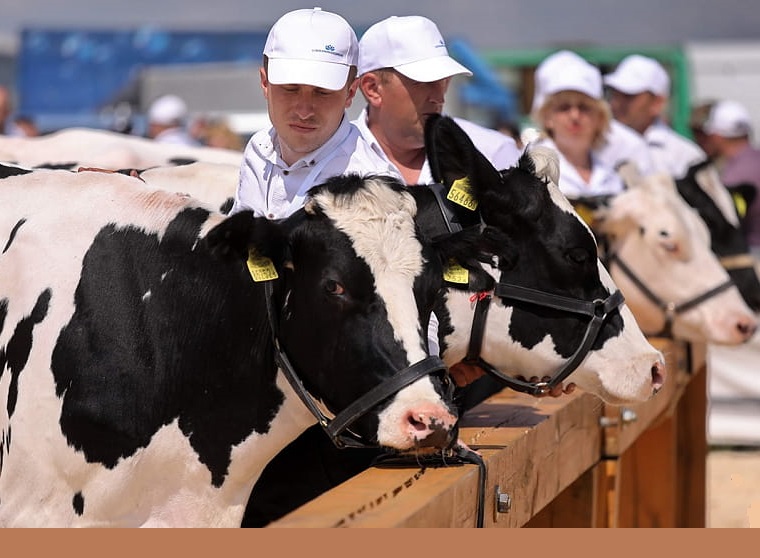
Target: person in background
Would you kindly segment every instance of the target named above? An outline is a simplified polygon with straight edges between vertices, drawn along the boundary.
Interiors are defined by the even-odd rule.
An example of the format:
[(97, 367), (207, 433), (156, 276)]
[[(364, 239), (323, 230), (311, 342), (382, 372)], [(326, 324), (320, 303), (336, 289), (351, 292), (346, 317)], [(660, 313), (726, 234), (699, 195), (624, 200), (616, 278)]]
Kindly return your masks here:
[(715, 153), (710, 144), (708, 135), (704, 131), (703, 127), (715, 102), (714, 100), (709, 100), (693, 105), (690, 112), (689, 123), (689, 127), (695, 142), (706, 154), (710, 159), (714, 159)]
[(264, 47), (260, 81), (272, 125), (254, 134), (245, 147), (238, 186), (231, 214), (250, 208), (256, 215), (275, 219), (284, 218), (302, 206), (308, 190), (328, 177), (353, 171), (381, 173), (389, 166), (369, 148), (356, 127), (350, 123), (346, 111), (351, 105), (357, 90), (358, 39), (347, 21), (337, 14), (315, 8), (292, 11), (282, 16), (270, 30)]
[[(641, 174), (646, 175), (654, 171), (654, 162), (647, 143), (640, 134), (618, 120), (611, 118), (609, 130), (605, 134), (604, 141), (599, 144), (596, 150), (596, 155), (601, 162), (608, 167), (616, 169), (625, 162), (631, 162), (635, 163)], [(536, 68), (534, 76), (534, 91), (531, 114), (535, 114), (544, 102), (545, 94), (545, 84), (555, 72), (560, 71), (567, 64), (574, 64), (589, 63), (577, 53), (567, 50), (560, 50), (546, 57)], [(528, 129), (522, 142), (528, 142), (534, 140), (541, 131)]]
[(172, 93), (158, 97), (151, 105), (147, 113), (148, 125), (147, 136), (157, 142), (180, 145), (195, 146), (200, 144), (185, 130), (185, 125), (188, 114), (188, 109), (184, 99)]
[(683, 177), (691, 166), (706, 159), (707, 155), (697, 144), (674, 131), (664, 120), (670, 94), (670, 79), (665, 69), (654, 59), (636, 54), (624, 58), (613, 72), (604, 76), (603, 80), (609, 91), (609, 101), (614, 117), (635, 130), (646, 139), (655, 164), (655, 171), (665, 171), (677, 179)]
[(609, 129), (611, 117), (609, 107), (603, 97), (602, 79), (599, 69), (582, 59), (568, 60), (549, 74), (541, 77), (540, 89), (541, 101), (533, 114), (533, 119), (540, 125), (542, 134), (538, 142), (553, 148), (559, 153), (560, 165), (559, 189), (569, 198), (620, 193), (624, 188), (622, 181), (613, 168), (602, 162), (597, 151), (604, 143)]
[(11, 97), (10, 89), (0, 84), (0, 134), (8, 135), (9, 122), (9, 118), (12, 112)]
[(206, 121), (200, 138), (201, 143), (207, 146), (242, 151), (244, 146), (242, 140), (224, 120), (219, 118), (211, 118)]
[[(714, 103), (702, 127), (713, 153), (715, 162), (719, 170), (720, 178), (727, 188), (743, 183), (752, 184), (756, 190), (760, 187), (760, 150), (751, 144), (753, 128), (749, 111), (741, 104), (732, 100), (722, 100)], [(749, 206), (743, 221), (743, 226), (751, 252), (756, 258), (760, 258), (760, 203), (756, 192), (755, 199)]]
[(18, 135), (26, 137), (35, 137), (40, 135), (40, 132), (33, 118), (25, 115), (16, 115), (13, 120), (13, 124)]

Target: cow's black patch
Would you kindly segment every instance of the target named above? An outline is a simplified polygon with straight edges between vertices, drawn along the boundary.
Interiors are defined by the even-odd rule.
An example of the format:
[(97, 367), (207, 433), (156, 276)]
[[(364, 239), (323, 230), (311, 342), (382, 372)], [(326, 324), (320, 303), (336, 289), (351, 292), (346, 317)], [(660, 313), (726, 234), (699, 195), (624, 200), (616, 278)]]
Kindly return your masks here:
[[(4, 326), (5, 321), (7, 314), (8, 302), (8, 298), (3, 298), (5, 299), (0, 300), (0, 333), (2, 333)], [(2, 374), (2, 369), (0, 369), (0, 378)]]
[(32, 172), (31, 170), (19, 167), (0, 163), (0, 179), (7, 178), (13, 176), (23, 175)]
[(274, 384), (275, 367), (262, 297), (243, 266), (210, 257), (204, 243), (197, 242), (200, 229), (208, 216), (207, 210), (185, 209), (170, 223), (162, 238), (131, 227), (105, 226), (94, 239), (83, 260), (82, 274), (74, 296), (75, 312), (59, 336), (51, 359), (58, 397), (64, 398), (60, 426), (69, 443), (84, 454), (87, 460), (111, 467), (149, 443), (153, 435), (163, 426), (176, 421), (203, 463), (210, 469), (213, 485), (220, 486), (228, 470), (231, 449), (254, 431), (264, 433), (284, 397)]
[(45, 163), (35, 166), (36, 169), (61, 170), (73, 170), (77, 169), (81, 165), (77, 162), (58, 162), (56, 163)]
[(221, 205), (219, 209), (222, 214), (227, 215), (231, 210), (233, 206), (234, 202), (234, 198), (227, 198), (227, 200)]
[(13, 415), (18, 397), (18, 379), (26, 364), (32, 348), (33, 340), (33, 330), (36, 325), (42, 322), (47, 314), (51, 297), (51, 289), (46, 289), (39, 296), (31, 313), (18, 323), (6, 347), (5, 358), (11, 377), (9, 385), (7, 408), (9, 418)]
[(174, 165), (179, 166), (183, 166), (191, 164), (197, 162), (197, 159), (186, 157), (173, 157), (168, 160), (168, 163)]
[(10, 234), (2, 253), (4, 253), (8, 250), (12, 243), (17, 233), (20, 228), (27, 220), (22, 218), (15, 224)]
[(81, 491), (75, 494), (72, 499), (72, 506), (74, 511), (78, 516), (82, 516), (84, 511), (84, 498)]

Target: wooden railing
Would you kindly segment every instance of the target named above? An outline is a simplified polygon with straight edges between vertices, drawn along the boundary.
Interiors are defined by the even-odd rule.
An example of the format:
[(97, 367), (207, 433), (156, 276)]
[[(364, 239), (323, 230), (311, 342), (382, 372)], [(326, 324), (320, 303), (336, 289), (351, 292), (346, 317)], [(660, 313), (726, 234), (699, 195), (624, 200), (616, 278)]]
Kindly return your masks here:
[(484, 505), (483, 527), (701, 527), (705, 526), (706, 404), (705, 346), (662, 339), (649, 339), (665, 354), (669, 377), (663, 390), (646, 403), (627, 407), (613, 407), (588, 394), (578, 393), (557, 398), (536, 399), (507, 389), (488, 399), (462, 416), (460, 437), (481, 455), (486, 466), (485, 490), (481, 492), (481, 468), (471, 463), (444, 466), (372, 467), (270, 525), (276, 527), (476, 527), (479, 495)]

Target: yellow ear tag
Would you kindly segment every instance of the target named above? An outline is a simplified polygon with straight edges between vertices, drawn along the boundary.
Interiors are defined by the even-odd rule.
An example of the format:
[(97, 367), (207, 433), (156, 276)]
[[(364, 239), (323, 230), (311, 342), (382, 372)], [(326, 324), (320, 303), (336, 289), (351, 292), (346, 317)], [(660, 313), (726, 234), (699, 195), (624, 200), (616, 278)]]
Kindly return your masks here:
[(737, 213), (740, 218), (744, 218), (747, 210), (747, 206), (745, 198), (739, 194), (733, 192), (732, 196), (734, 203), (736, 207)]
[(247, 265), (252, 279), (256, 282), (262, 282), (277, 279), (278, 275), (272, 261), (268, 257), (257, 256), (254, 250), (249, 250), (249, 257), (247, 261)]
[(455, 180), (452, 185), (447, 196), (447, 199), (461, 206), (473, 211), (477, 208), (478, 202), (473, 196), (471, 192), (471, 186), (467, 177)]
[(469, 284), (469, 271), (457, 263), (453, 260), (451, 260), (443, 276), (444, 280), (451, 283), (464, 284)]
[(588, 206), (583, 204), (579, 204), (575, 206), (575, 210), (581, 218), (588, 226), (592, 225), (594, 220), (593, 213), (592, 209)]

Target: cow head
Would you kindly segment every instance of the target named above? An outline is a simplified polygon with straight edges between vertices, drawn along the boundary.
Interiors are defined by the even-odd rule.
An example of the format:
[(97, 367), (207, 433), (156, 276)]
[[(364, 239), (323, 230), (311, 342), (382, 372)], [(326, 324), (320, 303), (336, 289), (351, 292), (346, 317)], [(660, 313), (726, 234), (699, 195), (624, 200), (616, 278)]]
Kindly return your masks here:
[(734, 199), (738, 197), (745, 208), (754, 201), (755, 188), (750, 185), (738, 185), (731, 189), (724, 187), (713, 163), (706, 161), (691, 167), (684, 178), (675, 181), (678, 191), (688, 204), (697, 210), (709, 229), (712, 250), (717, 255), (749, 307), (756, 312), (760, 309), (760, 284), (743, 230)]
[[(452, 119), (433, 117), (426, 124), (428, 155), (435, 177), (449, 191), (466, 183), (483, 223), (480, 249), (490, 262), (485, 267), (501, 282), (585, 302), (608, 299), (617, 289), (598, 259), (594, 236), (557, 188), (558, 160), (556, 154), (545, 148), (530, 148), (513, 168), (498, 172), (474, 146), (467, 136)], [(587, 316), (498, 295), (488, 314), (481, 350), (482, 357), (501, 370), (526, 377), (551, 375), (572, 357), (583, 341), (589, 321)], [(610, 402), (621, 402), (647, 399), (661, 385), (665, 377), (662, 357), (646, 340), (627, 307), (623, 305), (610, 311), (587, 355), (569, 380)], [(467, 293), (450, 291), (436, 313), (440, 319), (441, 354), (448, 365), (461, 361), (467, 353), (475, 305)]]
[(612, 199), (608, 208), (599, 215), (599, 232), (607, 238), (609, 267), (613, 277), (620, 286), (642, 329), (652, 335), (663, 334), (690, 341), (735, 344), (745, 342), (755, 332), (756, 320), (710, 248), (710, 235), (705, 223), (678, 193), (673, 179), (665, 173), (643, 177), (625, 171), (620, 174), (626, 179), (627, 190)]
[[(233, 215), (207, 236), (218, 252), (226, 252), (244, 261), (253, 253), (258, 260), (271, 261), (271, 271), (276, 271), (271, 297), (275, 315), (272, 326), (281, 348), (308, 392), (335, 415), (409, 366), (427, 359), (426, 326), (435, 301), (443, 286), (443, 267), (450, 255), (441, 239), (434, 245), (421, 243), (415, 227), (416, 204), (402, 184), (388, 178), (351, 176), (334, 178), (313, 189), (304, 208), (281, 223), (253, 217), (247, 212)], [(375, 401), (348, 426), (351, 432), (380, 445), (402, 450), (425, 446), (446, 447), (455, 438), (456, 418), (447, 389), (449, 380), (444, 369), (427, 374), (379, 402)], [(469, 241), (461, 237), (451, 245), (456, 253)]]

